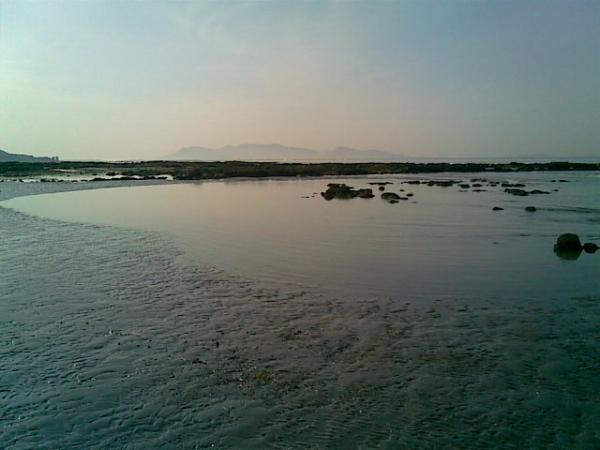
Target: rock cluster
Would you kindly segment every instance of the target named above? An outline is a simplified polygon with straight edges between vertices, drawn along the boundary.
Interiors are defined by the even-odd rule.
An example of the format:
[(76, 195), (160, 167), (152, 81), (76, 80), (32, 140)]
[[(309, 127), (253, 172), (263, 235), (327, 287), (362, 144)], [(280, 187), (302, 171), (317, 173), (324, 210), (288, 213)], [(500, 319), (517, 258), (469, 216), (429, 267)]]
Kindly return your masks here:
[(571, 233), (564, 233), (559, 236), (554, 246), (554, 251), (561, 257), (567, 259), (577, 259), (583, 250), (587, 253), (595, 253), (600, 247), (594, 243), (586, 243), (582, 245), (578, 235)]
[(321, 193), (322, 197), (327, 200), (338, 199), (350, 199), (358, 197), (361, 198), (373, 198), (374, 196), (372, 189), (359, 189), (357, 190), (352, 187), (345, 184), (330, 183), (327, 190)]
[(514, 187), (510, 188), (505, 188), (504, 191), (505, 192), (512, 195), (519, 196), (526, 196), (532, 194), (550, 194), (550, 192), (539, 190), (536, 189), (528, 192), (528, 191), (519, 188), (515, 188)]

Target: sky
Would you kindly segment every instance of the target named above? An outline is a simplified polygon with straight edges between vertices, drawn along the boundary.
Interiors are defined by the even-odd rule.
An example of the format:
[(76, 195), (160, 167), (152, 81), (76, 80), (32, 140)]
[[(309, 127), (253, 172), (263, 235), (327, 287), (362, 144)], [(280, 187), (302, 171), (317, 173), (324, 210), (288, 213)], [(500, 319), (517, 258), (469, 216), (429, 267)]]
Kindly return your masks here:
[(448, 1), (218, 1), (211, 2), (111, 1), (0, 1), (0, 148), (9, 152), (59, 156), (63, 159), (153, 159), (170, 154), (185, 146), (216, 147), (246, 143), (274, 143), (325, 150), (339, 146), (380, 149), (416, 157), (600, 156), (600, 1)]

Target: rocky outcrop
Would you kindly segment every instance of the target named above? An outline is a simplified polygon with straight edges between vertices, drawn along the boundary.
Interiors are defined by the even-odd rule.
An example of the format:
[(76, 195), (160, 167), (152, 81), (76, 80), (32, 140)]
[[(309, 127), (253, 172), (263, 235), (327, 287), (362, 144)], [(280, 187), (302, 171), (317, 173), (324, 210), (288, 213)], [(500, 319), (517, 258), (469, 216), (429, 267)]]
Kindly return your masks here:
[(357, 190), (352, 187), (345, 184), (329, 183), (327, 191), (321, 192), (321, 196), (326, 200), (339, 199), (350, 199), (358, 197), (363, 198), (372, 198), (374, 197), (372, 189), (359, 189)]

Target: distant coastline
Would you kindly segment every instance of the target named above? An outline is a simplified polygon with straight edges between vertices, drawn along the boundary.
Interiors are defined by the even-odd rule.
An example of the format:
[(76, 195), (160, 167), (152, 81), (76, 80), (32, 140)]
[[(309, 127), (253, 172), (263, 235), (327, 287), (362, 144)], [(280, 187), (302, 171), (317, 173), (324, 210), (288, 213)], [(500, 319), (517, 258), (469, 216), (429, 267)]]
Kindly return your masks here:
[(49, 157), (44, 156), (40, 157), (24, 154), (18, 154), (10, 153), (0, 149), (0, 162), (23, 162), (27, 163), (38, 162), (58, 162), (59, 158), (55, 156)]
[(464, 162), (416, 162), (386, 163), (380, 162), (358, 163), (293, 163), (238, 161), (214, 162), (148, 161), (110, 162), (60, 161), (53, 160), (49, 162), (0, 162), (0, 177), (16, 178), (37, 177), (63, 177), (67, 175), (77, 175), (95, 181), (104, 181), (109, 179), (122, 178), (133, 180), (140, 179), (152, 179), (156, 177), (165, 177), (176, 180), (199, 180), (229, 178), (310, 177), (333, 176), (459, 172), (467, 173), (484, 172), (500, 172), (504, 173), (517, 172), (552, 171), (600, 171), (600, 163), (587, 163), (562, 161), (531, 163), (513, 162), (504, 163)]

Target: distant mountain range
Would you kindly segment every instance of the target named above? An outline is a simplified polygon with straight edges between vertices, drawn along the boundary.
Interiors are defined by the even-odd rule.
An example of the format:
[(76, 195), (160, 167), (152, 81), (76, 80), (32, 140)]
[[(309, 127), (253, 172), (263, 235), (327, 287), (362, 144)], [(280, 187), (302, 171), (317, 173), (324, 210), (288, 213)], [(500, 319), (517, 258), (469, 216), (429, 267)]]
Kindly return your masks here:
[(167, 156), (167, 160), (198, 161), (220, 161), (243, 160), (266, 161), (330, 161), (334, 162), (351, 161), (373, 162), (384, 161), (400, 161), (406, 158), (399, 155), (379, 150), (361, 150), (344, 147), (338, 147), (329, 151), (319, 151), (312, 149), (285, 146), (280, 144), (243, 144), (241, 145), (228, 145), (220, 148), (188, 147), (182, 148), (174, 154)]
[(0, 150), (0, 162), (58, 162), (58, 157), (37, 157), (29, 155), (21, 154), (14, 154), (6, 152), (7, 151)]

